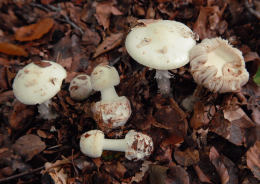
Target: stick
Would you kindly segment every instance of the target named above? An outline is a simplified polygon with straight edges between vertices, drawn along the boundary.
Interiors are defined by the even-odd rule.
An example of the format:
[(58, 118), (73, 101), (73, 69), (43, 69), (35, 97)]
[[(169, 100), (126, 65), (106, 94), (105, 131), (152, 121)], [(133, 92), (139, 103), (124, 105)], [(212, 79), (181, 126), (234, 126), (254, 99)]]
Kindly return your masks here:
[(31, 169), (27, 171), (21, 173), (8, 177), (0, 179), (0, 183), (3, 183), (8, 181), (11, 180), (24, 176), (30, 174), (37, 172), (45, 168), (44, 166), (34, 169)]

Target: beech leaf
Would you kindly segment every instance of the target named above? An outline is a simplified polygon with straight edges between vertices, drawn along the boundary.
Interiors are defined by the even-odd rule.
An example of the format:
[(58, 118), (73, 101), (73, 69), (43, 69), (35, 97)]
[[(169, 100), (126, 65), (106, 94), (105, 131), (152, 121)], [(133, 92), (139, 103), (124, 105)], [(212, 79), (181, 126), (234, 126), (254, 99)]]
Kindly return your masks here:
[(41, 20), (34, 24), (33, 24), (26, 26), (21, 27), (17, 29), (15, 35), (15, 39), (19, 41), (30, 41), (35, 40), (40, 38), (47, 33), (48, 33), (53, 26), (54, 24), (54, 20), (50, 18), (45, 18)]
[(4, 42), (0, 43), (0, 52), (8, 55), (23, 56), (27, 57), (28, 55), (28, 54), (22, 47), (9, 43)]

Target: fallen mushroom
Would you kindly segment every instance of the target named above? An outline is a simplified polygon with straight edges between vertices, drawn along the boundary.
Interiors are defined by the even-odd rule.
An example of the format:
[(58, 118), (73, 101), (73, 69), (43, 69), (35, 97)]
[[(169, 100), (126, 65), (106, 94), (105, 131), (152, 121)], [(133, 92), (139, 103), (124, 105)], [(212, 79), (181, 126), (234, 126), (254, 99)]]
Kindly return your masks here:
[(41, 61), (43, 62), (38, 62), (27, 64), (23, 69), (19, 70), (14, 80), (13, 85), (13, 91), (16, 98), (22, 103), (28, 105), (34, 105), (39, 104), (38, 109), (40, 116), (45, 119), (55, 119), (58, 115), (52, 111), (50, 107), (51, 102), (51, 98), (57, 94), (60, 90), (63, 79), (67, 77), (66, 70), (62, 66), (54, 62), (50, 61)]
[(125, 157), (129, 160), (141, 160), (147, 157), (149, 157), (153, 150), (153, 143), (152, 138), (144, 134), (131, 130), (126, 134), (125, 139), (106, 139), (104, 138), (104, 134), (102, 131), (98, 130), (92, 130), (87, 132), (86, 132), (81, 136), (80, 141), (80, 148), (81, 152), (87, 156), (94, 158), (100, 157), (102, 154), (103, 150), (118, 151), (125, 152)]
[(160, 93), (169, 96), (171, 92), (170, 81), (171, 75), (168, 70), (179, 68), (185, 65), (189, 62), (189, 52), (192, 47), (196, 44), (195, 35), (190, 28), (180, 22), (167, 20), (151, 20), (139, 20), (138, 22), (143, 25), (138, 25), (131, 29), (131, 30), (127, 36), (125, 43), (126, 49), (130, 56), (134, 59), (139, 63), (154, 69), (156, 69), (156, 75), (155, 75)]
[(129, 100), (124, 96), (118, 96), (115, 90), (114, 86), (118, 85), (120, 81), (119, 75), (115, 68), (104, 64), (101, 64), (96, 67), (91, 74), (91, 81), (93, 89), (101, 92), (101, 101), (94, 103), (91, 108), (92, 112), (93, 112), (94, 118), (98, 124), (100, 129), (105, 130), (110, 128), (114, 128), (122, 126), (126, 123), (129, 118), (131, 114), (131, 106)]
[(215, 38), (211, 39), (204, 39), (201, 43), (194, 46), (190, 52), (190, 60), (191, 72), (196, 83), (205, 87), (213, 92), (225, 93), (226, 92), (234, 92), (239, 91), (244, 84), (246, 84), (249, 78), (249, 74), (245, 67), (245, 62), (241, 52), (229, 44), (228, 41), (220, 38)]
[(90, 96), (93, 90), (91, 83), (90, 76), (85, 74), (81, 74), (72, 79), (70, 83), (69, 90), (71, 98), (75, 100), (80, 101), (84, 100)]

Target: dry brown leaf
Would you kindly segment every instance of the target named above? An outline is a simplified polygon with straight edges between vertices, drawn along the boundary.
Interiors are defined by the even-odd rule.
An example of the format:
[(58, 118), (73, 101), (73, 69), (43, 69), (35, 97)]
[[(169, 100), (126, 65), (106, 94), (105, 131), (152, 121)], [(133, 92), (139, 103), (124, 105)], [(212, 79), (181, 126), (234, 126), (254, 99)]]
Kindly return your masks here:
[(21, 27), (16, 30), (15, 35), (15, 39), (19, 41), (30, 41), (35, 40), (40, 38), (47, 33), (48, 33), (53, 26), (54, 24), (54, 20), (50, 18), (45, 18), (41, 20), (34, 24), (33, 24), (26, 26)]
[(208, 124), (210, 121), (212, 116), (214, 115), (215, 111), (215, 107), (213, 106), (204, 106), (204, 104), (203, 103), (198, 101), (198, 102), (195, 103), (194, 108), (194, 112), (192, 117), (190, 121), (190, 123), (191, 127), (197, 130), (198, 129), (205, 125), (209, 125)]
[(96, 57), (113, 49), (120, 45), (123, 39), (123, 33), (114, 33), (116, 34), (111, 34), (110, 36), (105, 38), (103, 42), (98, 46), (95, 52), (93, 57), (95, 58)]
[(27, 161), (31, 160), (34, 156), (38, 154), (46, 148), (46, 146), (44, 142), (42, 141), (41, 140), (39, 136), (31, 134), (28, 134), (21, 137), (17, 140), (13, 146), (14, 150), (20, 155), (24, 157), (26, 161)]
[[(215, 37), (216, 35), (216, 31), (218, 28), (222, 29), (221, 20), (220, 22), (224, 9), (225, 11), (225, 6), (220, 10), (218, 6), (211, 6), (205, 7), (201, 6), (199, 15), (194, 25), (193, 26), (193, 31), (197, 33), (198, 34), (200, 39)], [(220, 31), (223, 32), (223, 30)]]
[(248, 150), (246, 154), (247, 160), (247, 165), (248, 167), (252, 172), (256, 178), (260, 180), (260, 142), (258, 139), (253, 146)]
[(211, 122), (210, 126), (210, 130), (223, 137), (232, 143), (238, 146), (244, 145), (243, 144), (246, 139), (245, 138), (245, 137), (247, 129), (255, 127), (255, 125), (240, 107), (236, 106), (234, 107), (229, 107), (223, 110), (223, 114), (220, 112), (216, 113), (216, 114)]
[(113, 4), (113, 2), (109, 2), (109, 1), (107, 2), (103, 2), (97, 3), (96, 8), (96, 12), (95, 16), (99, 24), (103, 26), (105, 30), (106, 29), (109, 28), (110, 22), (110, 18), (111, 14), (116, 15), (122, 15), (123, 13), (118, 10)]
[(30, 107), (23, 104), (17, 101), (14, 103), (14, 107), (13, 109), (10, 113), (8, 118), (10, 126), (14, 129), (20, 129), (26, 125), (33, 116), (34, 115), (34, 111), (33, 107)]
[(238, 184), (237, 169), (234, 163), (226, 157), (222, 155), (219, 155), (218, 151), (213, 147), (211, 147), (209, 155), (209, 157), (212, 163), (215, 167), (221, 179), (221, 184)]
[(165, 182), (165, 184), (190, 184), (190, 180), (188, 174), (185, 170), (185, 169), (179, 166), (172, 166), (174, 167), (170, 167), (167, 171), (167, 178)]
[(21, 47), (20, 46), (5, 42), (1, 42), (3, 43), (0, 43), (0, 52), (8, 55), (23, 56), (27, 57), (28, 55), (28, 53)]
[(196, 166), (193, 166), (194, 170), (195, 170), (198, 177), (201, 182), (212, 183), (209, 178), (209, 177), (205, 175), (198, 165), (194, 165)]
[(185, 149), (187, 150), (182, 151), (178, 150), (174, 151), (174, 157), (178, 164), (179, 164), (186, 167), (189, 166), (193, 165), (199, 162), (199, 154), (198, 150), (193, 150), (189, 148)]

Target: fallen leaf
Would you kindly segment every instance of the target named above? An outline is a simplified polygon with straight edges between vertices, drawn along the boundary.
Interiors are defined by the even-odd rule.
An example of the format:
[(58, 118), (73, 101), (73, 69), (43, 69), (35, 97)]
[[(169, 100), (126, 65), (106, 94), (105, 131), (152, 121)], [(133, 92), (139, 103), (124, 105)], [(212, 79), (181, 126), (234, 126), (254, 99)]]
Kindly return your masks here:
[(255, 123), (250, 119), (240, 107), (236, 106), (234, 107), (229, 107), (223, 110), (223, 114), (220, 112), (216, 113), (216, 114), (210, 124), (210, 130), (223, 137), (232, 143), (238, 146), (242, 146), (244, 142), (247, 129), (254, 127), (255, 127)]
[(166, 173), (166, 172), (168, 168), (168, 167), (157, 165), (153, 165), (155, 164), (151, 165), (150, 164), (149, 171), (149, 178), (150, 184), (165, 184), (165, 180), (167, 176)]
[(118, 10), (113, 4), (113, 2), (109, 2), (109, 1), (107, 2), (103, 2), (97, 3), (96, 8), (96, 12), (95, 16), (99, 24), (103, 26), (105, 30), (106, 29), (109, 28), (110, 22), (110, 18), (111, 14), (116, 15), (122, 15), (123, 13)]
[(17, 140), (16, 141), (14, 145), (13, 144), (13, 149), (20, 155), (24, 157), (26, 161), (27, 161), (31, 160), (34, 156), (38, 154), (46, 148), (45, 142), (41, 141), (40, 137), (32, 134), (28, 134), (21, 137)]
[(237, 168), (236, 167), (234, 163), (226, 157), (222, 155), (220, 155), (214, 147), (211, 147), (209, 155), (209, 157), (212, 163), (215, 167), (221, 179), (221, 184), (238, 184)]
[(110, 36), (105, 38), (103, 42), (98, 46), (95, 52), (93, 57), (95, 58), (96, 57), (113, 49), (120, 45), (123, 40), (123, 33), (114, 33), (116, 34), (111, 34)]
[(209, 177), (205, 175), (198, 165), (194, 165), (196, 166), (193, 166), (194, 170), (195, 170), (198, 177), (201, 182), (212, 183), (209, 178)]
[(201, 102), (199, 101), (195, 103), (194, 108), (194, 112), (192, 117), (190, 121), (190, 126), (195, 129), (197, 130), (203, 126), (208, 125), (208, 124), (213, 116), (215, 112), (215, 107), (211, 105), (205, 105)]
[(15, 39), (19, 41), (30, 41), (35, 40), (40, 38), (47, 33), (48, 33), (53, 26), (54, 24), (54, 20), (50, 18), (45, 18), (41, 20), (34, 24), (33, 24), (26, 26), (21, 27), (16, 30), (15, 35)]
[(177, 150), (174, 151), (174, 157), (178, 164), (179, 164), (186, 167), (189, 166), (193, 165), (199, 162), (199, 154), (198, 150), (193, 150), (189, 148), (187, 148), (187, 149), (183, 151)]
[[(252, 172), (256, 178), (260, 180), (260, 139), (258, 138), (255, 143), (246, 153), (247, 165), (248, 167)], [(259, 137), (260, 133), (259, 135), (259, 129), (258, 128), (258, 132), (256, 132)]]
[(21, 47), (20, 46), (5, 42), (1, 42), (3, 43), (0, 43), (0, 52), (8, 55), (23, 56), (27, 57), (28, 55), (28, 53)]
[(185, 169), (179, 166), (172, 166), (174, 167), (170, 167), (167, 171), (167, 178), (165, 182), (165, 184), (190, 184), (190, 180), (188, 174), (185, 170)]
[(30, 118), (32, 118), (34, 114), (34, 110), (33, 107), (30, 107), (21, 103), (17, 101), (14, 104), (13, 110), (10, 113), (8, 118), (9, 122), (9, 123), (12, 128), (17, 130), (22, 128), (30, 122)]

